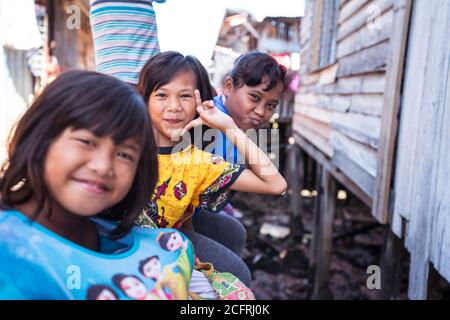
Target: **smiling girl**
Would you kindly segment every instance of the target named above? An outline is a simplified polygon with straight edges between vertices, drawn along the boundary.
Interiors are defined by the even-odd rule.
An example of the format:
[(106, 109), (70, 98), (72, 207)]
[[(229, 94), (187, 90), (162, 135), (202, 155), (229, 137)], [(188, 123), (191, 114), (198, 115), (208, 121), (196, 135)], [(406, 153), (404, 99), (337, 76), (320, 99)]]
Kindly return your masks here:
[[(228, 271), (239, 276), (243, 275), (243, 281), (248, 284), (250, 280), (233, 261), (239, 258), (229, 254), (218, 253), (212, 262), (208, 253), (212, 248), (204, 243), (210, 241), (207, 237), (198, 237), (190, 223), (195, 207), (218, 212), (227, 203), (233, 191), (254, 192), (277, 195), (282, 194), (286, 188), (286, 182), (267, 156), (239, 129), (233, 119), (215, 107), (211, 100), (213, 96), (207, 73), (198, 60), (191, 56), (184, 56), (177, 52), (165, 52), (155, 56), (143, 67), (137, 89), (146, 102), (154, 127), (154, 132), (159, 150), (158, 163), (160, 176), (149, 209), (139, 222), (146, 224), (146, 217), (152, 219), (161, 227), (182, 228), (194, 244), (196, 254), (201, 261), (206, 257), (221, 271)], [(189, 129), (203, 124), (224, 132), (244, 156), (249, 165), (249, 169), (242, 165), (225, 162), (222, 158), (198, 149), (190, 143), (190, 138), (182, 137)]]
[[(157, 181), (156, 146), (145, 103), (132, 87), (112, 77), (93, 72), (71, 71), (62, 75), (47, 87), (27, 111), (18, 124), (9, 146), (8, 162), (2, 166), (0, 176), (0, 299), (83, 299), (92, 297), (88, 288), (99, 286), (114, 288), (115, 296), (104, 290), (102, 298), (132, 299), (138, 296), (126, 294), (114, 287), (112, 279), (115, 274), (133, 274), (138, 271), (139, 261), (151, 254), (159, 254), (163, 265), (177, 263), (189, 270), (181, 280), (181, 285), (187, 289), (193, 264), (193, 252), (190, 243), (177, 252), (169, 252), (161, 249), (157, 241), (158, 231), (133, 227), (135, 220), (145, 207)], [(152, 281), (143, 280), (139, 293), (145, 288), (151, 289), (155, 286)], [(101, 215), (117, 221), (107, 221)]]

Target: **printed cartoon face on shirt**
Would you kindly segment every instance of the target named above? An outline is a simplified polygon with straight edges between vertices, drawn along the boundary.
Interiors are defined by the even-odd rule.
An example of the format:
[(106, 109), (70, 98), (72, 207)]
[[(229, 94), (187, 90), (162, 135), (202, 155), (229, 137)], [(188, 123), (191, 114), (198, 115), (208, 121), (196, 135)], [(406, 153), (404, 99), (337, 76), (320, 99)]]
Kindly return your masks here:
[(178, 200), (180, 200), (185, 196), (187, 192), (187, 188), (185, 183), (182, 180), (175, 185), (173, 189), (175, 198)]
[(138, 277), (131, 275), (126, 275), (120, 274), (113, 277), (113, 281), (122, 291), (126, 296), (132, 299), (141, 300), (145, 300), (147, 297), (147, 289), (145, 285)]
[(88, 289), (87, 298), (89, 300), (117, 300), (119, 299), (117, 295), (114, 291), (113, 289), (108, 286), (104, 285), (93, 285)]
[(150, 278), (156, 280), (158, 279), (161, 274), (161, 268), (162, 268), (160, 260), (158, 256), (153, 256), (149, 258), (142, 261), (141, 261), (139, 269), (140, 269), (141, 274), (145, 276), (146, 278)]
[(182, 236), (177, 232), (172, 232), (168, 233), (165, 233), (160, 236), (158, 240), (162, 248), (169, 251), (176, 251), (181, 248), (186, 249), (188, 244), (187, 240), (183, 240)]

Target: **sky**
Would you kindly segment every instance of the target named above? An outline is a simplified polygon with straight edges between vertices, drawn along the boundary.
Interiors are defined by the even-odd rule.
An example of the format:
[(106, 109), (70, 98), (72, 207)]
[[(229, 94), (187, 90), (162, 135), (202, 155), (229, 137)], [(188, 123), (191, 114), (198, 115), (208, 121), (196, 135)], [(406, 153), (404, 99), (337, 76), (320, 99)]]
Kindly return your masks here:
[(267, 16), (303, 16), (304, 12), (304, 0), (191, 0), (167, 0), (167, 2), (162, 4), (154, 3), (158, 27), (160, 45), (162, 51), (173, 50), (179, 51), (184, 54), (190, 54), (194, 55), (207, 67), (211, 62), (211, 58), (220, 28), (227, 8), (239, 9), (243, 9), (251, 13), (256, 19), (261, 20)]

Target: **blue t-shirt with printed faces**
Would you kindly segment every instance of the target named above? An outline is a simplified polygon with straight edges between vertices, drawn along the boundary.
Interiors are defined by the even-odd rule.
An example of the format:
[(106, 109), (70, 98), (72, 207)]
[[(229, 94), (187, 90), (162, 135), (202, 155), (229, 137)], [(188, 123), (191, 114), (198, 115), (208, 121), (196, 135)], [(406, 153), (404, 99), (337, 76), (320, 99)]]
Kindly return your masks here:
[[(78, 245), (60, 236), (36, 222), (33, 222), (20, 212), (12, 210), (0, 212), (0, 299), (56, 299), (60, 300), (71, 299), (81, 300), (132, 299), (139, 300), (162, 299), (187, 299), (187, 290), (194, 262), (194, 254), (192, 245), (184, 235), (173, 229), (154, 229), (134, 227), (129, 234), (118, 240), (110, 240), (107, 235), (117, 224), (101, 219), (92, 219), (98, 231), (100, 252), (93, 251)], [(165, 250), (168, 238), (180, 245), (173, 251)]]

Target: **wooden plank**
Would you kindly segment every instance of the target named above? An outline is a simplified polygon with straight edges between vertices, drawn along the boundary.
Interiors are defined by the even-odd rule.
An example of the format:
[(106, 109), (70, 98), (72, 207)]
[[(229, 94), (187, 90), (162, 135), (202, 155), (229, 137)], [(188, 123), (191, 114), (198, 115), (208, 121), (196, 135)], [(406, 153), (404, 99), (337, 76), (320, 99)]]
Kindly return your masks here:
[(331, 163), (331, 158), (326, 155), (306, 138), (301, 134), (294, 128), (293, 135), (297, 144), (312, 158), (316, 161), (332, 174), (338, 182), (345, 186), (351, 193), (357, 197), (364, 203), (369, 207), (372, 207), (372, 198), (365, 192), (353, 181), (340, 170)]
[(381, 121), (379, 117), (352, 113), (348, 112), (348, 113), (333, 112), (332, 116), (331, 127), (336, 130), (342, 132), (356, 140), (374, 149), (378, 148), (381, 125)]
[(349, 111), (355, 113), (359, 113), (374, 116), (381, 117), (382, 112), (383, 108), (383, 94), (364, 94), (362, 95), (352, 95), (350, 101)]
[(399, 106), (400, 102), (400, 94), (402, 82), (406, 48), (407, 38), (412, 5), (411, 0), (402, 0), (395, 3), (394, 32), (391, 39), (391, 47), (388, 62), (384, 109), (382, 116), (381, 127), (381, 132), (379, 145), (377, 171), (374, 194), (374, 205), (372, 209), (372, 214), (376, 217), (379, 222), (384, 224), (388, 222), (388, 203), (391, 186), (392, 168), (395, 149), (395, 143), (397, 135)]
[(316, 120), (308, 116), (304, 115), (300, 113), (294, 113), (294, 118), (296, 127), (297, 126), (303, 126), (320, 136), (328, 141), (330, 139), (331, 131), (331, 126), (327, 123)]
[(385, 71), (386, 67), (388, 50), (389, 50), (389, 41), (384, 41), (372, 47), (359, 51), (356, 53), (345, 57), (339, 60), (340, 68), (339, 67), (338, 77), (354, 76), (355, 75), (374, 72), (381, 71)]
[(324, 169), (323, 168), (321, 186), (320, 190), (324, 191), (319, 193), (321, 205), (321, 210), (318, 212), (319, 216), (316, 220), (318, 224), (314, 228), (315, 232), (314, 237), (317, 244), (315, 253), (316, 259), (316, 265), (313, 294), (311, 299), (331, 299), (332, 295), (328, 285), (329, 275), (329, 271), (331, 263), (332, 244), (333, 234), (333, 226), (336, 209), (337, 189), (337, 183), (331, 174)]
[[(307, 104), (302, 103), (298, 103), (295, 108), (295, 112), (299, 113), (299, 114), (310, 118), (314, 120), (319, 121), (328, 125), (328, 129), (329, 128), (329, 124), (331, 124), (332, 112), (328, 109), (323, 108), (319, 107), (315, 107)], [(328, 131), (328, 135), (329, 137), (329, 133)]]
[(363, 0), (365, 1), (357, 0), (353, 0), (351, 1), (347, 1), (345, 5), (341, 6), (340, 9), (338, 24), (340, 25), (345, 21), (347, 20), (359, 11), (359, 10), (370, 2), (370, 0)]
[(334, 150), (338, 150), (344, 154), (354, 162), (357, 164), (370, 175), (375, 178), (376, 174), (377, 154), (376, 150), (366, 146), (352, 139), (343, 133), (339, 132), (333, 130), (331, 134), (330, 140)]
[(306, 139), (310, 141), (314, 146), (327, 156), (331, 157), (333, 153), (333, 149), (331, 145), (329, 140), (323, 137), (316, 132), (305, 126), (300, 125), (300, 126), (295, 125), (293, 128), (297, 131), (296, 132)]
[[(348, 19), (339, 25), (337, 38), (339, 43), (341, 41), (355, 32), (367, 26), (368, 19), (370, 16), (369, 7), (376, 7), (380, 9), (380, 15), (386, 11), (391, 9), (393, 5), (396, 1), (392, 0), (376, 0), (374, 1), (370, 1), (355, 14), (349, 19)], [(356, 0), (354, 1), (360, 1)]]
[(376, 72), (378, 73), (360, 75), (356, 76), (341, 78), (334, 84), (322, 86), (317, 85), (305, 86), (301, 88), (301, 92), (305, 93), (306, 92), (318, 93), (327, 94), (366, 94), (364, 93), (373, 94), (380, 94), (384, 93), (385, 87), (385, 72)]
[(347, 37), (338, 43), (337, 48), (337, 58), (340, 59), (346, 56), (351, 54), (373, 46), (389, 39), (392, 33), (393, 10), (391, 9), (381, 15), (379, 19), (380, 28), (362, 28), (351, 34)]
[(370, 197), (374, 196), (373, 195), (373, 188), (375, 179), (365, 170), (362, 168), (346, 155), (339, 150), (334, 150), (332, 160), (332, 164), (341, 171), (349, 178), (366, 194)]

